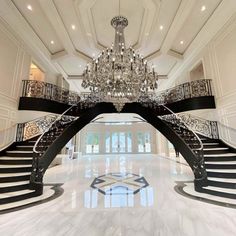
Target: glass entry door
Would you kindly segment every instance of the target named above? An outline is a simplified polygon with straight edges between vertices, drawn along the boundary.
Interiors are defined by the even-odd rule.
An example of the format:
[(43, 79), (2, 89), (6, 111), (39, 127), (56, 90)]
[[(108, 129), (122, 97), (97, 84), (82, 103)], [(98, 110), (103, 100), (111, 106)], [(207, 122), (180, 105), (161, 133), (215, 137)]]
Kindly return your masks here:
[(111, 149), (112, 153), (125, 153), (126, 151), (126, 137), (125, 132), (114, 132), (116, 133), (112, 133), (112, 140), (111, 147), (112, 147)]
[(139, 132), (138, 135), (138, 152), (141, 153), (150, 153), (151, 151), (151, 139), (150, 134), (149, 132), (145, 132), (143, 133)]
[(129, 132), (114, 132), (110, 134), (107, 134), (106, 137), (106, 152), (109, 153), (109, 152), (114, 153), (123, 153), (132, 152), (132, 146), (131, 133)]
[(89, 154), (98, 154), (99, 152), (99, 135), (96, 133), (89, 132), (88, 134), (87, 132), (86, 141), (86, 153)]

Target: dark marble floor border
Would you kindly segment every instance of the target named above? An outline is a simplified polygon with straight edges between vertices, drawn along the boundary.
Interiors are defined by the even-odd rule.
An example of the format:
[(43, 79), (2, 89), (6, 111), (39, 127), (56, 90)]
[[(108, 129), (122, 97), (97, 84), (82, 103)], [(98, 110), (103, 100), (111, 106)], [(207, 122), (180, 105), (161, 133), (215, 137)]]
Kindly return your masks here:
[(236, 209), (236, 204), (234, 204), (223, 202), (218, 201), (202, 197), (196, 196), (195, 196), (184, 191), (184, 187), (188, 186), (185, 184), (188, 183), (193, 183), (193, 181), (176, 181), (176, 186), (175, 184), (174, 190), (179, 194), (190, 199), (191, 199), (203, 202), (210, 204), (211, 204), (223, 207), (231, 208)]
[(7, 209), (3, 210), (0, 210), (0, 215), (17, 211), (21, 210), (38, 205), (48, 202), (55, 199), (59, 197), (64, 193), (64, 189), (60, 186), (64, 185), (61, 183), (57, 183), (59, 184), (44, 184), (44, 186), (52, 186), (51, 189), (54, 190), (54, 194), (51, 196), (45, 199), (39, 200), (35, 202), (30, 203), (20, 206)]

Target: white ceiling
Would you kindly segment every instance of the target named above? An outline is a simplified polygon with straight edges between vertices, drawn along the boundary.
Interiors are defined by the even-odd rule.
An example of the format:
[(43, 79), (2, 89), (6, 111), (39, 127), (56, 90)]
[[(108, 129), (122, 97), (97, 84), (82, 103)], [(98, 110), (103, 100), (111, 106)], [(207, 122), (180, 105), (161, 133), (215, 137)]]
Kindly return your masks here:
[[(18, 20), (23, 25), (27, 25), (27, 33), (37, 35), (34, 39), (36, 47), (38, 46), (40, 52), (46, 56), (50, 55), (50, 60), (56, 67), (58, 71), (68, 78), (72, 87), (77, 90), (81, 90), (81, 78), (78, 76), (81, 75), (86, 64), (105, 47), (109, 47), (114, 39), (114, 30), (110, 24), (111, 18), (119, 14), (119, 0), (2, 0), (11, 9), (14, 14), (14, 20)], [(129, 25), (125, 30), (126, 44), (128, 46), (132, 45), (138, 51), (146, 57), (149, 62), (155, 65), (155, 70), (161, 75), (165, 75), (167, 79), (173, 68), (180, 65), (185, 56), (186, 52), (196, 37), (212, 16), (223, 0), (120, 0), (120, 14), (128, 17)], [(18, 33), (26, 34), (22, 27), (17, 29)], [(32, 7), (32, 11), (27, 8), (28, 4)], [(8, 17), (9, 24), (13, 24), (13, 17), (11, 22)], [(205, 11), (201, 11), (202, 6), (206, 7)], [(76, 29), (71, 29), (73, 24)], [(164, 27), (160, 31), (160, 26)], [(55, 44), (50, 44), (52, 40)], [(183, 44), (179, 43), (183, 40)]]

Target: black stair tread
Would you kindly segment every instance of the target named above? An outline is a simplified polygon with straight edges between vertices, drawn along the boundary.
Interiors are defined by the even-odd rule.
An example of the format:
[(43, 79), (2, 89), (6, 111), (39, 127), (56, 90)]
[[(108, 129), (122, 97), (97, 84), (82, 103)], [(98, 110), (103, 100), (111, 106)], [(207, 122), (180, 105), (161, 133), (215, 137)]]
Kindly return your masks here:
[[(13, 196), (15, 195), (11, 196), (7, 196), (5, 193), (4, 197), (0, 198), (0, 204), (3, 205), (1, 204), (6, 204), (14, 202), (23, 200), (25, 199), (34, 197), (38, 195), (35, 190), (31, 190), (31, 192), (25, 192), (23, 195), (23, 193), (19, 195), (20, 194)], [(2, 195), (1, 193), (0, 195)]]
[(234, 157), (206, 157), (204, 156), (205, 163), (206, 162), (222, 162), (220, 161), (225, 162), (229, 162), (236, 161), (236, 156)]
[(210, 177), (226, 178), (236, 178), (236, 173), (225, 172), (221, 172), (207, 171), (207, 176)]
[(0, 196), (1, 194), (2, 193), (8, 193), (22, 190), (29, 189), (30, 184), (29, 181), (30, 180), (24, 180), (26, 181), (10, 182), (0, 183)]
[(220, 164), (216, 163), (218, 164), (214, 164), (210, 163), (212, 164), (206, 164), (205, 162), (205, 165), (206, 169), (210, 170), (211, 169), (216, 169), (220, 171), (228, 169), (235, 170), (236, 170), (236, 164)]
[[(0, 183), (4, 183), (15, 182), (27, 180), (30, 180), (30, 177), (31, 175), (24, 172), (23, 174), (25, 175), (15, 176), (5, 177), (1, 176), (0, 179)], [(18, 173), (16, 174), (20, 174), (22, 173)], [(12, 172), (11, 174), (13, 174)]]
[(205, 193), (216, 196), (223, 197), (223, 198), (236, 199), (236, 194), (230, 193), (219, 191), (212, 190), (210, 189), (206, 189), (202, 188), (202, 192)]
[(218, 178), (218, 180), (210, 180), (208, 177), (208, 185), (211, 186), (222, 188), (236, 189), (236, 179), (234, 179), (234, 183), (232, 180), (229, 180), (233, 182), (224, 181), (223, 182), (221, 178)]
[(6, 198), (17, 196), (18, 196), (30, 193), (35, 192), (35, 190), (25, 189), (27, 190), (21, 190), (13, 192), (5, 193), (0, 194), (0, 200)]

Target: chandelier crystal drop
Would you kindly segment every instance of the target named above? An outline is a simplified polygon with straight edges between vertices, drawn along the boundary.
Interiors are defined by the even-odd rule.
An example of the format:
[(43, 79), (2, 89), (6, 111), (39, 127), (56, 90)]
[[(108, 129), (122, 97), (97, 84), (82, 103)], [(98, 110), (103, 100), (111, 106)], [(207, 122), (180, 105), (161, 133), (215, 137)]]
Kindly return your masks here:
[(93, 59), (92, 63), (88, 64), (83, 74), (82, 88), (89, 88), (92, 94), (105, 102), (112, 102), (119, 113), (125, 104), (125, 103), (136, 102), (141, 99), (141, 95), (147, 94), (150, 91), (157, 89), (157, 84), (158, 76), (153, 67), (152, 69), (147, 65), (147, 61), (143, 59), (143, 57), (136, 53), (133, 48), (126, 49), (125, 44), (124, 29), (128, 24), (128, 20), (122, 16), (116, 16), (111, 20), (111, 24), (115, 29), (115, 41), (109, 50), (108, 48), (99, 55), (97, 59)]

